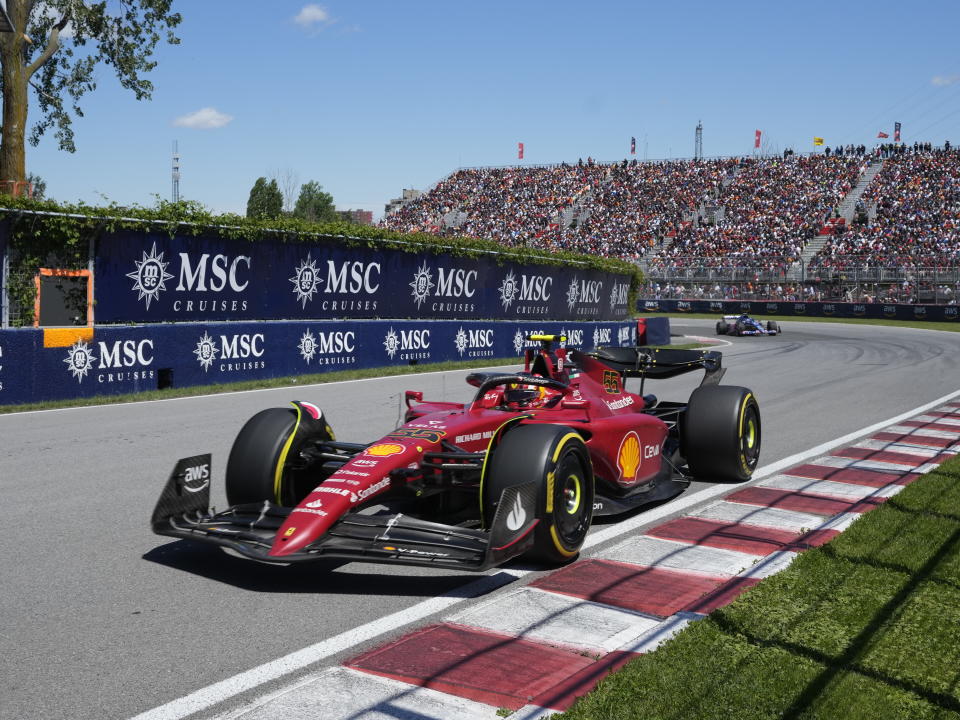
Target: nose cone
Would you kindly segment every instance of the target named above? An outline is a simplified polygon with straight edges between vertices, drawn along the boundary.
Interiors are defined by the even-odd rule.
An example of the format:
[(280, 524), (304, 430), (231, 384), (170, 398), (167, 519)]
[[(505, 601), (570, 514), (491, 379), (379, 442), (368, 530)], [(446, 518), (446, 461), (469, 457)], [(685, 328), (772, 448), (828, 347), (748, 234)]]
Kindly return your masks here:
[(312, 543), (322, 538), (332, 525), (344, 515), (351, 507), (350, 497), (333, 493), (314, 491), (297, 507), (293, 510), (277, 532), (269, 556), (280, 557), (297, 553)]

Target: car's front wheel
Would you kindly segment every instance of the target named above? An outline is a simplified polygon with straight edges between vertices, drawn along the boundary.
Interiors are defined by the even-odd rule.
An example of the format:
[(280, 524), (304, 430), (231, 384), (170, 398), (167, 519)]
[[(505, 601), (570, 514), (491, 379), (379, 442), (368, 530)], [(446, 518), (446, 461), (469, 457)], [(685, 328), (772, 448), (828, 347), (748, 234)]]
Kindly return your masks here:
[(503, 489), (538, 480), (537, 515), (539, 521), (535, 529), (534, 545), (527, 556), (549, 564), (563, 564), (575, 558), (583, 544), (592, 521), (594, 494), (594, 478), (589, 452), (580, 435), (567, 427), (545, 424), (520, 426), (508, 431), (494, 451), (483, 479), (482, 495), (485, 523), (492, 522)]
[(759, 406), (752, 392), (746, 388), (733, 386), (707, 385), (696, 389), (691, 395), (684, 418), (682, 446), (690, 471), (698, 478), (738, 482), (749, 480), (758, 464), (761, 441), (761, 424)]

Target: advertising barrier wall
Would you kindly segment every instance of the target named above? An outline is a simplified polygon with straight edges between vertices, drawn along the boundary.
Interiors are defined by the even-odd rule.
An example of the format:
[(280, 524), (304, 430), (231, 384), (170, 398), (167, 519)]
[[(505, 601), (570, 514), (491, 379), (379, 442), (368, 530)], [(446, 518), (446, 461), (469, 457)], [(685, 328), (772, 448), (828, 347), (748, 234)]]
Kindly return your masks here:
[(787, 315), (798, 317), (821, 317), (945, 321), (957, 321), (960, 314), (958, 306), (950, 305), (917, 305), (870, 303), (754, 301), (706, 300), (639, 300), (636, 307), (640, 312), (689, 313), (714, 313), (718, 315), (747, 313), (753, 315)]
[(567, 345), (588, 351), (600, 345), (632, 346), (635, 341), (635, 325), (632, 321), (599, 323), (428, 321), (323, 321), (207, 323), (52, 329), (17, 329), (0, 331), (0, 406), (48, 400), (140, 392), (167, 387), (184, 387), (319, 373), (344, 369), (386, 367), (446, 361), (522, 357), (524, 349), (540, 345), (524, 339), (527, 334), (564, 332), (568, 337)]
[(476, 318), (522, 320), (542, 318), (584, 320), (626, 319), (630, 277), (574, 266), (522, 264), (496, 254), (470, 258), (351, 245), (334, 238), (309, 244), (233, 240), (214, 237), (170, 236), (162, 233), (106, 232), (98, 239), (95, 254), (96, 323), (268, 320), (350, 318)]

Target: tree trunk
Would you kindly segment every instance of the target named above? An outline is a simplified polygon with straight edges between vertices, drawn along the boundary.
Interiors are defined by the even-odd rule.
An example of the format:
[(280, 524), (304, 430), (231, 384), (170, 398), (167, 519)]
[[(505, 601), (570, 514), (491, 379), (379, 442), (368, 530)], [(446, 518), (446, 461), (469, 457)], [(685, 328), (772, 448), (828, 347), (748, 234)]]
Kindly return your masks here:
[(27, 70), (24, 60), (24, 33), (28, 12), (27, 4), (22, 0), (8, 0), (7, 9), (15, 32), (5, 34), (0, 41), (0, 60), (2, 64), (3, 96), (2, 137), (0, 145), (0, 189), (11, 193), (14, 188), (6, 183), (24, 181), (26, 176), (25, 165), (25, 139), (27, 115)]

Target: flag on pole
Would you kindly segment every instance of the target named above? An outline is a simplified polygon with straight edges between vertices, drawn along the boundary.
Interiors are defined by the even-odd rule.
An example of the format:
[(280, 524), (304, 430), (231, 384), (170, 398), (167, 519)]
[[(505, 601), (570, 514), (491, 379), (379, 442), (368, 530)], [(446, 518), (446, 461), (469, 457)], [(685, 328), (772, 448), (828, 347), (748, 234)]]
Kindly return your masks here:
[(881, 131), (879, 132), (878, 133), (877, 138), (884, 139), (889, 138), (888, 134), (882, 131)]
[(824, 139), (821, 137), (816, 137), (816, 135), (813, 139), (813, 144), (816, 146), (820, 146), (824, 145)]
[(635, 137), (631, 137), (630, 152), (631, 156), (636, 154), (636, 142)]
[(524, 143), (520, 142), (518, 144), (518, 159), (522, 160), (524, 157)]
[(755, 130), (755, 139), (754, 148), (761, 148), (761, 140), (762, 130)]
[(901, 138), (901, 122), (895, 122), (894, 135), (894, 142), (900, 142)]

